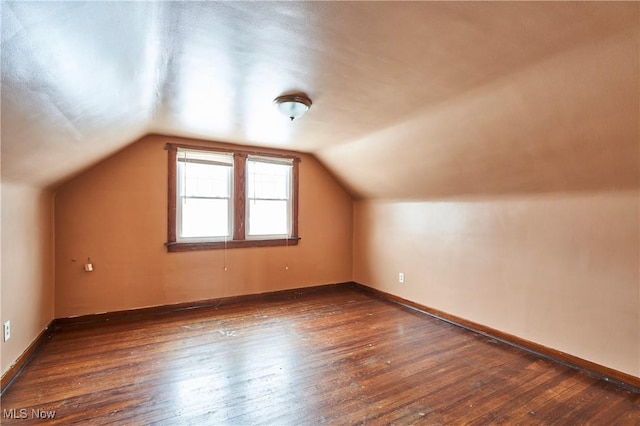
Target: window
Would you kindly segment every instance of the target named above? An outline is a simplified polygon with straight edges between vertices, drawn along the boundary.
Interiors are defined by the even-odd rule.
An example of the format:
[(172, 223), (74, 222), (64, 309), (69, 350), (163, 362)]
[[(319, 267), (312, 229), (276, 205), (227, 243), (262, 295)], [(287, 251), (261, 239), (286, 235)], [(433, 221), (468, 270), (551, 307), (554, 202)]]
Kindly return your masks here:
[(177, 241), (198, 240), (214, 240), (227, 239), (231, 237), (232, 176), (233, 166), (233, 156), (229, 154), (221, 154), (181, 149), (177, 150)]
[(291, 155), (248, 152), (239, 150), (206, 148), (172, 144), (167, 144), (169, 169), (168, 178), (168, 251), (185, 251), (209, 249), (262, 246), (296, 245), (299, 241), (297, 220), (298, 168), (299, 158)]
[(285, 237), (291, 233), (291, 187), (292, 161), (285, 159), (272, 159), (250, 156), (247, 161), (247, 230), (249, 239), (258, 236), (278, 236)]

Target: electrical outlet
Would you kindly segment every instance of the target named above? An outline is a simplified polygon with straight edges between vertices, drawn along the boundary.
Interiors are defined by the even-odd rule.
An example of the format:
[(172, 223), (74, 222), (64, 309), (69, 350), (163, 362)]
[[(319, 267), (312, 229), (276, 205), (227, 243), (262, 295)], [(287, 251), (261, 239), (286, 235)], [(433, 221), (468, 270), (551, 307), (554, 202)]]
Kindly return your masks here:
[(399, 283), (404, 283), (405, 279), (404, 273), (400, 272), (399, 275)]
[(6, 321), (8, 322), (5, 322), (3, 327), (4, 335), (4, 340), (5, 342), (9, 340), (11, 336), (10, 329), (10, 321)]

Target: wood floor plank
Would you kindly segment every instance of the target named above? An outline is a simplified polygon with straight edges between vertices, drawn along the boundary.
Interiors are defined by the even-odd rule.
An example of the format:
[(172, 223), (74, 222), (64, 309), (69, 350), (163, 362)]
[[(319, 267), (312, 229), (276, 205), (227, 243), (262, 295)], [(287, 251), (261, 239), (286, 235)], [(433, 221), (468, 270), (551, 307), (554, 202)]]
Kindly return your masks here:
[[(349, 286), (278, 298), (268, 301), (220, 306), (58, 330), (2, 397), (2, 424), (90, 424), (101, 425), (196, 424), (200, 425), (423, 424), (536, 424), (640, 425), (640, 395), (615, 385), (450, 324), (365, 294)], [(40, 420), (34, 415), (55, 411), (55, 419)]]

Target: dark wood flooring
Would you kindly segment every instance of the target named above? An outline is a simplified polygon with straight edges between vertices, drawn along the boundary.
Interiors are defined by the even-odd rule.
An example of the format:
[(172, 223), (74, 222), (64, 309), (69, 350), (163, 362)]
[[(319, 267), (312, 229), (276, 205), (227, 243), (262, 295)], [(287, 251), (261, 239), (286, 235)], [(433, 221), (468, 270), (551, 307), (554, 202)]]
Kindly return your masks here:
[[(421, 424), (490, 425), (494, 424), (553, 425), (640, 425), (640, 395), (574, 370), (345, 286), (248, 303), (186, 311), (156, 317), (59, 330), (43, 347), (2, 398), (3, 424), (48, 424), (207, 425)], [(56, 417), (45, 420), (37, 418), (52, 415)]]

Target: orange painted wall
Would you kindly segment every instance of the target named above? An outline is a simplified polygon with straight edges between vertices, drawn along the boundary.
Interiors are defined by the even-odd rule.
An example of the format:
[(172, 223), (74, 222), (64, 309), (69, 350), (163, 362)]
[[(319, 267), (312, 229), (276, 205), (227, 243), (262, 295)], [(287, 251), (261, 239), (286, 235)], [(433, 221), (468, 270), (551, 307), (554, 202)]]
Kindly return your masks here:
[[(184, 302), (349, 281), (352, 276), (352, 200), (320, 163), (310, 156), (302, 154), (300, 168), (299, 233), (302, 239), (298, 246), (236, 249), (175, 253), (167, 253), (165, 247), (167, 228), (167, 155), (163, 144), (179, 139), (160, 136), (148, 136), (58, 188), (55, 201), (56, 261), (55, 316), (64, 317)], [(89, 256), (95, 269), (90, 273), (83, 272), (83, 265)]]
[[(370, 201), (356, 202), (354, 210), (354, 280), (363, 284), (526, 339), (632, 375), (640, 377), (640, 259), (639, 238), (640, 198), (637, 190), (607, 192), (525, 195), (488, 199), (408, 202)], [(398, 284), (398, 272), (405, 272), (405, 284)]]
[(11, 339), (1, 344), (1, 369), (3, 375), (54, 318), (53, 239), (53, 196), (51, 192), (19, 183), (11, 183), (3, 181), (1, 185), (1, 254), (2, 258), (1, 279), (1, 323), (11, 320)]

